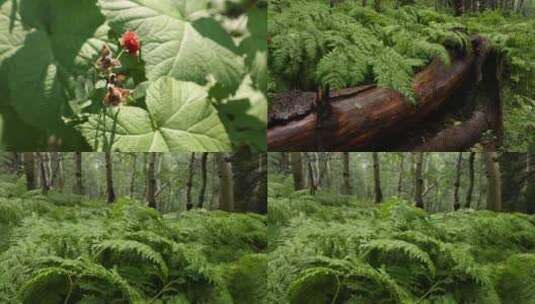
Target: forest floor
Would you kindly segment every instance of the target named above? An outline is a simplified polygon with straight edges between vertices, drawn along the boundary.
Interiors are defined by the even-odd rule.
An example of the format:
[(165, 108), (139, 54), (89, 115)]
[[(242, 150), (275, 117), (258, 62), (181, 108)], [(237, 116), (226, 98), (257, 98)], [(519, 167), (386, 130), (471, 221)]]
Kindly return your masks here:
[(41, 303), (46, 304), (71, 303), (259, 303), (265, 296), (265, 282), (267, 262), (265, 251), (267, 247), (266, 217), (252, 214), (240, 214), (200, 209), (162, 216), (157, 210), (145, 207), (140, 201), (123, 198), (112, 204), (88, 199), (78, 195), (54, 192), (43, 195), (37, 190), (28, 192), (23, 181), (13, 176), (0, 176), (0, 303)]
[(270, 177), (268, 231), (270, 243), (268, 278), (268, 289), (269, 303), (304, 303), (313, 304), (336, 303), (418, 303), (423, 304), (498, 303), (535, 304), (535, 216), (516, 213), (499, 213), (483, 210), (463, 209), (455, 212), (430, 214), (406, 201), (394, 198), (380, 204), (359, 201), (353, 197), (321, 192), (312, 197), (307, 190), (293, 192), (290, 179)]

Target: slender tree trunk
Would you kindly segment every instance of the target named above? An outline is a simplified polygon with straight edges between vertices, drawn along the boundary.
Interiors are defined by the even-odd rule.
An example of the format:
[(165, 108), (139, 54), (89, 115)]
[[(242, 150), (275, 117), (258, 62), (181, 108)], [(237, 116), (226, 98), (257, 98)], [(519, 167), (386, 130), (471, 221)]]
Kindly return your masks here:
[(423, 187), (424, 182), (422, 174), (422, 168), (424, 153), (422, 152), (418, 152), (418, 155), (416, 160), (415, 179), (415, 197), (416, 207), (424, 209), (423, 196)]
[(290, 154), (290, 159), (291, 163), (294, 182), (294, 188), (296, 191), (301, 190), (305, 188), (304, 175), (304, 170), (303, 166), (302, 153), (300, 152), (289, 152)]
[(193, 183), (194, 170), (195, 156), (195, 152), (191, 153), (191, 156), (189, 164), (189, 168), (188, 181), (186, 185), (187, 186), (186, 199), (186, 206), (187, 210), (189, 210), (193, 207), (193, 203), (192, 199), (191, 194)]
[(375, 194), (375, 203), (380, 203), (383, 201), (383, 197), (381, 188), (380, 179), (380, 166), (379, 161), (378, 152), (374, 152), (372, 153), (373, 161), (374, 182)]
[(310, 194), (314, 196), (317, 190), (317, 187), (316, 183), (317, 183), (315, 175), (312, 161), (312, 157), (306, 151), (305, 155), (307, 156), (307, 161), (309, 177), (309, 184)]
[(21, 154), (17, 152), (12, 152), (12, 155), (10, 169), (11, 173), (14, 174), (18, 175), (20, 170), (21, 164)]
[(460, 209), (459, 188), (460, 188), (461, 176), (462, 153), (463, 152), (459, 152), (456, 167), (456, 178), (454, 184), (454, 198), (453, 209), (456, 210)]
[(466, 196), (466, 207), (469, 208), (471, 207), (472, 198), (474, 185), (475, 176), (474, 172), (474, 168), (475, 152), (470, 152), (469, 161), (469, 181), (468, 190)]
[(352, 185), (350, 167), (350, 156), (349, 152), (343, 152), (343, 166), (344, 190), (344, 194), (351, 195), (352, 195)]
[(220, 185), (219, 194), (219, 208), (225, 211), (232, 211), (234, 208), (234, 202), (233, 183), (232, 170), (230, 166), (230, 162), (224, 153), (216, 153), (215, 155), (218, 167), (218, 172)]
[(156, 169), (157, 153), (152, 152), (154, 153), (149, 153), (149, 158), (147, 174), (148, 187), (147, 192), (147, 196), (146, 198), (148, 203), (148, 207), (157, 209), (156, 196), (157, 186), (156, 173)]
[(199, 208), (203, 208), (204, 200), (205, 200), (205, 196), (207, 181), (207, 163), (208, 153), (204, 152), (201, 157), (201, 188), (199, 193), (198, 206)]
[(27, 188), (28, 191), (36, 189), (35, 170), (35, 164), (34, 153), (32, 152), (25, 152), (23, 153), (24, 169), (26, 178), (26, 182)]
[(381, 12), (381, 0), (374, 0), (374, 7), (375, 11), (380, 12)]
[(106, 174), (107, 196), (107, 202), (109, 203), (113, 203), (116, 199), (113, 183), (113, 172), (112, 161), (112, 157), (110, 152), (105, 152), (105, 160)]
[(41, 187), (43, 194), (45, 194), (50, 190), (49, 177), (47, 170), (48, 154), (47, 152), (38, 152), (41, 181)]
[(80, 152), (75, 152), (74, 156), (75, 162), (75, 174), (74, 189), (74, 193), (82, 195), (83, 193), (84, 195), (84, 190), (82, 176), (82, 153)]
[(403, 153), (400, 156), (400, 163), (399, 172), (398, 185), (397, 194), (398, 192), (398, 197), (402, 198), (403, 184), (404, 165), (404, 161), (405, 157)]
[(134, 153), (132, 155), (132, 171), (130, 185), (129, 193), (131, 198), (134, 198), (135, 189), (135, 185), (137, 170), (137, 155), (138, 154)]
[(499, 212), (502, 208), (501, 195), (501, 177), (500, 170), (498, 162), (498, 157), (496, 152), (484, 152), (484, 157), (485, 161), (486, 171), (488, 181), (487, 200), (487, 208), (491, 210)]

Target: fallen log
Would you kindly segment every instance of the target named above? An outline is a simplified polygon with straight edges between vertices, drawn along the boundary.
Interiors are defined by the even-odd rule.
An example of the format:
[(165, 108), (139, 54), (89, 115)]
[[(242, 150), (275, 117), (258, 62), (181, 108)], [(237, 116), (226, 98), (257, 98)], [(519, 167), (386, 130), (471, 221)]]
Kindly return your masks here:
[(448, 102), (448, 98), (469, 82), (477, 83), (481, 76), (481, 68), (489, 55), (491, 49), (487, 40), (478, 36), (473, 39), (474, 51), (467, 55), (452, 58), (451, 66), (447, 66), (436, 59), (426, 68), (415, 76), (412, 84), (417, 97), (417, 104), (413, 105), (399, 93), (390, 89), (369, 86), (362, 88), (331, 92), (329, 115), (320, 119), (313, 109), (308, 113), (297, 118), (271, 122), (268, 131), (268, 146), (270, 151), (356, 151), (363, 150), (368, 151), (384, 149), (383, 137), (401, 136), (410, 128), (416, 127), (432, 113), (443, 107)]

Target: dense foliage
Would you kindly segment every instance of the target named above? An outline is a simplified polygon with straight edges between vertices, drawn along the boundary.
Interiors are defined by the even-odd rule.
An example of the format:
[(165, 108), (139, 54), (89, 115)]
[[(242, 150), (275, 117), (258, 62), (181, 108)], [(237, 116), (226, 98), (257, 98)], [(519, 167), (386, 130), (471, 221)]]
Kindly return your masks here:
[(0, 302), (5, 303), (240, 303), (257, 303), (265, 297), (265, 286), (267, 257), (263, 252), (267, 245), (265, 218), (259, 215), (226, 213), (222, 211), (207, 211), (203, 209), (175, 214), (160, 215), (155, 209), (144, 207), (141, 202), (123, 198), (111, 205), (76, 195), (51, 192), (45, 197), (38, 191), (26, 192), (24, 183), (13, 176), (2, 176), (0, 186)]
[[(0, 117), (3, 127), (1, 138), (3, 147), (9, 150), (57, 150), (184, 151), (222, 151), (245, 145), (258, 150), (265, 150), (266, 99), (263, 92), (266, 88), (267, 54), (265, 39), (266, 27), (266, 1), (172, 0), (103, 0), (77, 1), (55, 0), (50, 1), (10, 0), (0, 2)], [(121, 90), (129, 90), (129, 105), (108, 108), (103, 106), (111, 81), (100, 77), (97, 66), (110, 52), (121, 59), (114, 63), (113, 74), (124, 75)], [(120, 36), (129, 31), (134, 31), (139, 38), (140, 49), (120, 57)], [(103, 53), (102, 48), (106, 43), (110, 50)]]
[(506, 303), (527, 304), (535, 302), (535, 217), (518, 213), (512, 214), (466, 209), (456, 212), (429, 214), (406, 201), (394, 198), (377, 206), (351, 197), (332, 193), (319, 193), (314, 197), (303, 191), (293, 192), (290, 180), (270, 175), (269, 194), (269, 231), (270, 245), (268, 279), (268, 303)]

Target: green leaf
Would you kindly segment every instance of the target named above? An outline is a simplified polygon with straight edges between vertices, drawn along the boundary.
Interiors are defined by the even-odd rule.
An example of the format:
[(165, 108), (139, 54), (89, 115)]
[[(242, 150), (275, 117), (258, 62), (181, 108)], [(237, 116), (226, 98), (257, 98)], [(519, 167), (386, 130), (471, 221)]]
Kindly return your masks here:
[(33, 126), (43, 129), (58, 129), (62, 126), (61, 117), (67, 109), (67, 79), (77, 71), (85, 71), (91, 64), (91, 58), (95, 57), (107, 34), (107, 28), (104, 24), (104, 19), (93, 1), (76, 2), (64, 0), (36, 1), (15, 0), (5, 2), (0, 8), (0, 30), (4, 33), (0, 37), (0, 61), (2, 73), (8, 74), (8, 81), (0, 86), (8, 86), (10, 103), (23, 121)]
[[(230, 150), (230, 144), (228, 136), (216, 110), (207, 97), (207, 89), (191, 82), (178, 81), (169, 77), (164, 77), (149, 85), (146, 102), (148, 110), (136, 107), (126, 106), (109, 110), (105, 121), (95, 114), (90, 117), (88, 121), (79, 127), (82, 133), (95, 150), (103, 149), (100, 143), (103, 129), (108, 139), (115, 133), (112, 149), (122, 151), (148, 151), (155, 152), (178, 151), (219, 151)], [(115, 131), (113, 119), (117, 115), (117, 121)]]
[(119, 34), (127, 30), (133, 30), (139, 35), (142, 42), (141, 57), (146, 63), (147, 78), (152, 81), (164, 76), (169, 76), (181, 80), (194, 82), (200, 84), (206, 84), (208, 75), (213, 75), (215, 79), (231, 93), (237, 89), (243, 73), (243, 59), (238, 55), (237, 48), (230, 35), (212, 18), (205, 18), (207, 14), (206, 8), (209, 1), (165, 0), (99, 0), (100, 5), (112, 28)]
[(268, 148), (266, 147), (267, 109), (267, 100), (265, 95), (260, 91), (254, 88), (252, 79), (248, 76), (244, 80), (235, 95), (228, 98), (218, 104), (217, 107), (219, 114), (228, 130), (232, 142), (235, 146), (246, 145), (252, 147), (258, 151), (264, 151)]

